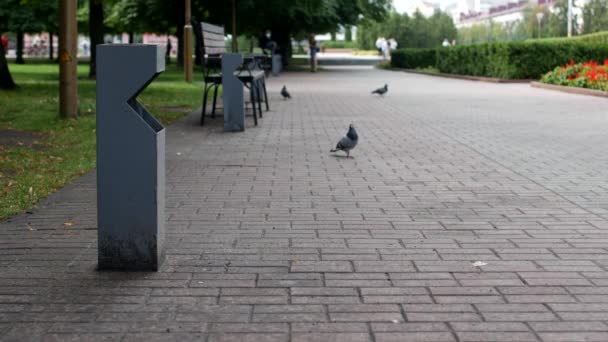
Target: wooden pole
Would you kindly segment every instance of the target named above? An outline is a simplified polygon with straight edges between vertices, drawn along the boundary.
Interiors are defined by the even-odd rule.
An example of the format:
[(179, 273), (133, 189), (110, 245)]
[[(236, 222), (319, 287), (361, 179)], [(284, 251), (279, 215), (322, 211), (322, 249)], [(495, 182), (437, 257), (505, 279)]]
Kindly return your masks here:
[(183, 50), (184, 62), (184, 71), (185, 81), (192, 84), (193, 76), (193, 60), (192, 56), (193, 48), (193, 29), (191, 23), (191, 0), (185, 0), (185, 15), (184, 38)]
[(237, 54), (238, 50), (237, 32), (236, 29), (236, 0), (232, 0), (232, 52)]
[(59, 50), (60, 78), (59, 111), (61, 116), (73, 118), (77, 117), (78, 111), (77, 100), (78, 96), (77, 81), (77, 21), (76, 17), (77, 9), (77, 0), (60, 0)]

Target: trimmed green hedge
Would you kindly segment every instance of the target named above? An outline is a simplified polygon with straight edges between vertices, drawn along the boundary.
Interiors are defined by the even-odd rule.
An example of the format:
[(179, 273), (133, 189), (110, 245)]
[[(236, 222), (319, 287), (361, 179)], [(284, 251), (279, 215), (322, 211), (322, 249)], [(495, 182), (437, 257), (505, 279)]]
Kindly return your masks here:
[(506, 79), (537, 79), (543, 74), (557, 66), (565, 64), (571, 59), (578, 61), (598, 60), (602, 61), (608, 57), (608, 44), (572, 42), (557, 42), (531, 41), (529, 42), (516, 42), (483, 44), (437, 49), (437, 67), (440, 72), (448, 73), (490, 77)]
[(436, 64), (436, 49), (423, 49), (407, 48), (405, 49), (401, 49), (391, 52), (391, 66), (393, 67), (411, 69), (430, 67), (434, 67)]
[(353, 49), (357, 48), (357, 43), (353, 41), (326, 41), (321, 43), (321, 46), (326, 48), (347, 49)]
[(571, 38), (564, 37), (554, 38), (548, 38), (529, 40), (530, 41), (534, 41), (557, 42), (562, 42), (573, 41), (591, 43), (608, 43), (608, 31), (604, 31), (602, 32), (598, 32), (584, 35), (574, 36)]
[[(591, 60), (602, 61), (608, 58), (608, 43), (589, 43), (578, 39), (572, 40), (557, 40), (551, 39), (520, 42), (507, 42), (484, 44), (466, 45), (451, 47), (444, 47), (433, 49), (421, 49), (417, 52), (411, 51), (417, 49), (406, 49), (393, 52), (392, 57), (392, 67), (411, 69), (415, 68), (433, 66), (443, 73), (489, 77), (505, 79), (537, 79), (543, 74), (558, 66), (566, 64), (572, 59), (578, 62)], [(592, 35), (586, 35), (587, 39)]]

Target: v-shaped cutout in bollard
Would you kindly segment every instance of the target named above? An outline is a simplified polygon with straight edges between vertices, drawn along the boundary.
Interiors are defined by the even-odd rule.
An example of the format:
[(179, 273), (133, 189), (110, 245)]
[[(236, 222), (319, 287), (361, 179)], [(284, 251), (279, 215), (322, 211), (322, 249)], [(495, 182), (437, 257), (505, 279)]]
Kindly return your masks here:
[(164, 257), (163, 249), (165, 217), (165, 129), (135, 98), (165, 69), (164, 47), (155, 45), (98, 45), (97, 50), (97, 187), (98, 225), (98, 269), (153, 270), (158, 270)]

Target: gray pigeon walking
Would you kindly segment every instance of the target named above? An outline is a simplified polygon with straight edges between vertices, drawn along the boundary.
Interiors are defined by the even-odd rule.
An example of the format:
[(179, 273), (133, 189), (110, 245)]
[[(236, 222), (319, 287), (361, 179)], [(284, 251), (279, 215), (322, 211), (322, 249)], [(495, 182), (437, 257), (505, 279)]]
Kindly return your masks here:
[(387, 93), (388, 89), (388, 85), (386, 84), (385, 83), (384, 87), (380, 88), (377, 89), (372, 92), (372, 94), (380, 94), (378, 95), (382, 96)]
[(290, 93), (287, 90), (285, 85), (284, 85), (281, 91), (281, 95), (282, 95), (284, 99), (291, 99)]
[(329, 152), (335, 152), (339, 150), (346, 152), (348, 159), (350, 156), (350, 151), (355, 148), (358, 142), (358, 135), (355, 129), (353, 124), (349, 124), (349, 129), (346, 136), (341, 139), (337, 144), (335, 148)]

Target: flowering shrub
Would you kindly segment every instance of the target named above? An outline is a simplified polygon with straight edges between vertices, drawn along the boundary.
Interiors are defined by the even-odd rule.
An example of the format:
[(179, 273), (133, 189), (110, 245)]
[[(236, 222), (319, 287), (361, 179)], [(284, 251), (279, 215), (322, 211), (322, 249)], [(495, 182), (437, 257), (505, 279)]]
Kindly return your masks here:
[(576, 63), (572, 60), (567, 64), (563, 66), (555, 68), (554, 70), (542, 76), (541, 82), (551, 84), (567, 86), (573, 86), (608, 91), (608, 59), (606, 59), (603, 64), (593, 61), (580, 63)]

